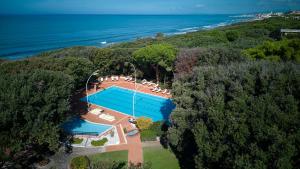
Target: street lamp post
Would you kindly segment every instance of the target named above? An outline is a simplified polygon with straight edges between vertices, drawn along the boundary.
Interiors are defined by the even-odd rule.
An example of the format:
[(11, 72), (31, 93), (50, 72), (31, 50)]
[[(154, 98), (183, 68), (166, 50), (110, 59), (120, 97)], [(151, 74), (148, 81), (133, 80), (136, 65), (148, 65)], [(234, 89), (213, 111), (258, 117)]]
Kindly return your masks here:
[(88, 79), (86, 83), (86, 93), (88, 108), (88, 112), (89, 110), (89, 103), (88, 96), (89, 98), (88, 91), (88, 83), (90, 79), (93, 75), (97, 75), (99, 71), (100, 70), (97, 70), (91, 74)]
[(133, 68), (134, 69), (135, 83), (135, 88), (133, 96), (133, 117), (135, 120), (135, 102), (136, 88), (136, 69), (134, 65), (135, 64), (133, 64), (129, 62), (126, 63), (130, 64)]

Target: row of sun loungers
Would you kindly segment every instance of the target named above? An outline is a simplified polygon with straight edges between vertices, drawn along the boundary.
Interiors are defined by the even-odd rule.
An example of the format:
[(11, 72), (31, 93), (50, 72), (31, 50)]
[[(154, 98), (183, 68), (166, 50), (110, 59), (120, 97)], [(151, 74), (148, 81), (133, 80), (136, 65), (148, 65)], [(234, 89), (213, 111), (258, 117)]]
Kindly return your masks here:
[(135, 79), (133, 77), (129, 76), (125, 77), (124, 78), (125, 81), (130, 81), (128, 82), (133, 81), (134, 83)]
[[(159, 93), (160, 91), (163, 95), (164, 94), (170, 95), (171, 93), (171, 91), (169, 91), (166, 89), (164, 89), (164, 90), (159, 87), (159, 84), (154, 83), (151, 81), (147, 81), (145, 78), (141, 83), (146, 86), (151, 87), (151, 91), (154, 92)], [(118, 81), (120, 79), (124, 79), (124, 80), (129, 82), (133, 82), (136, 80), (133, 77), (129, 76), (123, 77), (122, 75), (121, 77), (117, 76), (112, 76), (109, 78), (113, 81)], [(109, 80), (108, 79), (108, 77), (103, 78), (102, 76), (100, 79), (101, 82)]]
[(111, 76), (111, 80), (114, 81), (118, 81), (119, 80), (119, 76)]
[(96, 115), (100, 118), (111, 122), (115, 120), (115, 117), (111, 115), (103, 113), (104, 111), (104, 110), (97, 108), (92, 110), (88, 113), (90, 113)]
[(170, 95), (171, 93), (171, 91), (169, 91), (166, 89), (164, 89), (164, 90), (159, 87), (159, 84), (156, 84), (151, 81), (148, 82), (148, 81), (144, 79), (141, 83), (144, 85), (146, 85), (150, 87), (152, 86), (151, 91), (154, 92), (158, 93), (161, 92), (162, 94), (166, 94)]
[[(118, 81), (119, 80), (119, 76), (111, 76), (110, 79), (113, 81)], [(100, 77), (99, 80), (100, 82), (107, 81), (108, 81), (109, 78), (108, 77)]]

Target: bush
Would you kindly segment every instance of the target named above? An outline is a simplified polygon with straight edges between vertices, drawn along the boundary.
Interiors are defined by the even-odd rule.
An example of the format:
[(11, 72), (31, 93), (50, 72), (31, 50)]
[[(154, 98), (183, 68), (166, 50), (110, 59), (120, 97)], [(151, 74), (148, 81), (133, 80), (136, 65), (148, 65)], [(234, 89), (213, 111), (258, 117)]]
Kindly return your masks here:
[(237, 31), (228, 31), (227, 33), (226, 31), (226, 36), (229, 42), (230, 41), (231, 42), (237, 40), (239, 37), (239, 35)]
[(83, 140), (82, 138), (73, 138), (72, 141), (73, 144), (81, 144)]
[(127, 131), (127, 130), (124, 126), (123, 131), (126, 135)]
[(137, 121), (137, 125), (140, 130), (144, 130), (149, 128), (152, 124), (153, 123), (151, 118), (143, 117), (141, 117), (136, 120)]
[(81, 157), (76, 157), (72, 159), (71, 164), (71, 169), (88, 169), (89, 167), (89, 160), (87, 156), (79, 156)]
[(94, 139), (91, 143), (93, 146), (102, 146), (109, 140), (107, 138), (103, 138), (103, 139), (95, 141)]

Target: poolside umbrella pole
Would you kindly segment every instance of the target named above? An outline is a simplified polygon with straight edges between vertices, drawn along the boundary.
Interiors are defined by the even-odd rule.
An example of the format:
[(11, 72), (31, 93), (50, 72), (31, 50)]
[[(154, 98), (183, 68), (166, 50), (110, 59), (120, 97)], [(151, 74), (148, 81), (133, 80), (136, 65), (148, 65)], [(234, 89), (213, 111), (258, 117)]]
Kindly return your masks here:
[(89, 110), (89, 101), (88, 96), (89, 98), (88, 91), (88, 83), (90, 79), (93, 75), (98, 75), (99, 70), (97, 70), (91, 74), (88, 79), (86, 83), (86, 94), (87, 102), (88, 112)]
[(133, 64), (129, 62), (125, 62), (125, 64), (129, 64), (133, 67), (134, 71), (135, 81), (135, 88), (133, 96), (133, 112), (132, 110), (133, 114), (133, 119), (135, 119), (135, 102), (136, 88), (136, 69), (134, 65), (135, 64)]

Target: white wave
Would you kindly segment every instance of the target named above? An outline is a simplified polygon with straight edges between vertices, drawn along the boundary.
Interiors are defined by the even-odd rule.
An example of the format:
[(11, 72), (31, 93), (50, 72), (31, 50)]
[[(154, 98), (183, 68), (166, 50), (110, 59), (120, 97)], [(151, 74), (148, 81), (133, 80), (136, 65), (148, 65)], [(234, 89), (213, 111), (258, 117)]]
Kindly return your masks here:
[(255, 17), (255, 15), (251, 14), (246, 14), (242, 15), (231, 16), (229, 17), (236, 18), (246, 18)]
[(190, 27), (188, 28), (178, 29), (178, 31), (191, 31), (198, 30), (200, 28), (198, 27)]
[(216, 24), (216, 27), (225, 26), (229, 24), (225, 22), (221, 22), (223, 23)]
[(101, 41), (103, 42), (99, 42), (103, 45), (107, 44), (107, 42), (105, 41)]
[(214, 24), (210, 25), (202, 26), (203, 29), (207, 29), (206, 30), (215, 28), (229, 25), (231, 23), (227, 22), (220, 22), (222, 23)]
[(180, 35), (188, 33), (186, 32), (177, 32), (173, 33), (173, 35)]

